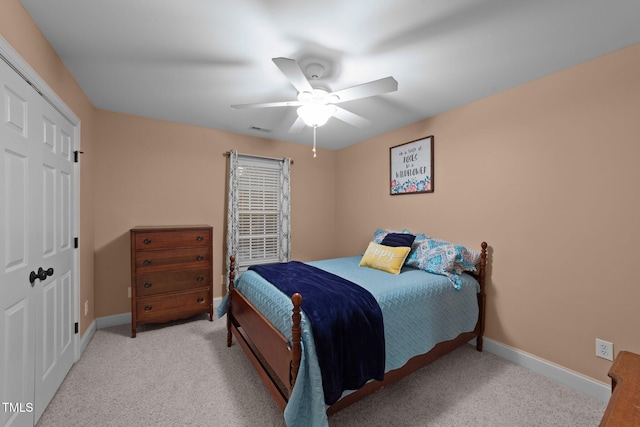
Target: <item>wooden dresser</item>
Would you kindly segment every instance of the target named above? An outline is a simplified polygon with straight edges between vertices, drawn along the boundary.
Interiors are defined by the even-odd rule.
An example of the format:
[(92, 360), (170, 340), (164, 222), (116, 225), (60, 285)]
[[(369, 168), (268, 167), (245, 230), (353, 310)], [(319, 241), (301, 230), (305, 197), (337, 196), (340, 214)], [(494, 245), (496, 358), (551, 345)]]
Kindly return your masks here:
[(132, 338), (136, 337), (137, 326), (148, 323), (158, 323), (185, 318), (201, 313), (209, 313), (209, 320), (213, 321), (212, 272), (212, 227), (207, 225), (192, 226), (136, 227), (130, 230), (131, 250), (131, 266)]

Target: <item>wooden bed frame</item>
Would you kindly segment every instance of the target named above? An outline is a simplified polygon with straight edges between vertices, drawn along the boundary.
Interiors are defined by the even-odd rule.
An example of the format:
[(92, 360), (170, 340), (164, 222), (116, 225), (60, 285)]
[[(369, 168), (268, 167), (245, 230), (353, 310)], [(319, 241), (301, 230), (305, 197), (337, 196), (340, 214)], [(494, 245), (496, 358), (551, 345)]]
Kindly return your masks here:
[[(234, 335), (282, 412), (294, 387), (301, 359), (301, 307), (302, 297), (298, 292), (292, 296), (293, 309), (292, 320), (292, 340), (291, 344), (234, 286), (235, 274), (235, 258), (232, 254), (230, 258), (231, 266), (229, 276), (229, 293), (227, 311), (227, 347), (232, 346), (232, 335)], [(364, 397), (411, 373), (476, 338), (476, 349), (482, 352), (485, 314), (485, 276), (487, 252), (487, 242), (481, 242), (481, 258), (474, 276), (480, 284), (478, 299), (479, 312), (477, 324), (473, 331), (462, 333), (452, 340), (439, 343), (427, 353), (413, 357), (403, 367), (385, 373), (384, 381), (371, 381), (356, 391), (342, 398), (326, 410), (328, 415), (336, 412)]]

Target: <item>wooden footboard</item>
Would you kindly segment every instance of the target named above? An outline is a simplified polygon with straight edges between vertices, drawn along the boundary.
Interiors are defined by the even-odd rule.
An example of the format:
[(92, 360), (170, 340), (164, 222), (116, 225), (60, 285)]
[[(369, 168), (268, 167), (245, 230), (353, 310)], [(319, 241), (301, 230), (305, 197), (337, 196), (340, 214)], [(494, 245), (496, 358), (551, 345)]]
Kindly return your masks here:
[[(229, 292), (227, 312), (227, 345), (232, 346), (232, 335), (235, 336), (278, 406), (283, 412), (293, 389), (301, 360), (301, 319), (300, 308), (302, 301), (302, 295), (296, 293), (292, 297), (293, 308), (292, 313), (292, 340), (291, 344), (234, 286), (235, 274), (235, 256), (230, 256), (231, 266), (229, 277)], [(475, 338), (477, 351), (482, 351), (485, 313), (485, 284), (487, 249), (487, 242), (482, 242), (481, 258), (475, 276), (481, 286), (478, 295), (479, 314), (475, 330), (463, 333), (452, 340), (440, 343), (427, 353), (410, 359), (403, 367), (386, 373), (384, 381), (371, 381), (355, 392), (341, 399), (327, 409), (327, 413), (331, 414), (409, 374), (439, 358)]]
[(297, 293), (292, 296), (293, 309), (292, 313), (292, 344), (233, 286), (235, 275), (234, 271), (235, 257), (231, 256), (231, 264), (229, 294), (227, 312), (227, 345), (231, 346), (233, 333), (279, 407), (283, 410), (293, 389), (301, 360), (301, 319), (300, 308), (302, 301), (302, 296)]

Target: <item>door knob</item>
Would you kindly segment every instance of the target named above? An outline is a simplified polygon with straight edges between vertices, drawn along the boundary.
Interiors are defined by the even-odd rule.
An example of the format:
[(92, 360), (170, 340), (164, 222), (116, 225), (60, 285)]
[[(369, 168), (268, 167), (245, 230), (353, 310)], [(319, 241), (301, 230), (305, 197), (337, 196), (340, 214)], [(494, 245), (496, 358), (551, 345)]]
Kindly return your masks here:
[(41, 267), (39, 267), (38, 272), (32, 271), (29, 276), (29, 280), (32, 286), (33, 286), (36, 279), (43, 280), (44, 280), (49, 276), (50, 276), (54, 274), (54, 270), (53, 268), (49, 268), (45, 270)]

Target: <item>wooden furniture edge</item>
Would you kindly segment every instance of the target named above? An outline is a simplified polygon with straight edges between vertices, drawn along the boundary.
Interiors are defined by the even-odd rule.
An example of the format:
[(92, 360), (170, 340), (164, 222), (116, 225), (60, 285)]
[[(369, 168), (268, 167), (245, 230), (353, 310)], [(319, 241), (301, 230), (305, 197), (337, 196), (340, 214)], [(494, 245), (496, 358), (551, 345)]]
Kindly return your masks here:
[[(278, 379), (273, 378), (272, 370), (248, 335), (241, 332), (242, 326), (234, 317), (233, 304), (234, 294), (241, 295), (235, 288), (235, 256), (231, 255), (230, 260), (229, 285), (229, 294), (227, 302), (227, 347), (232, 346), (232, 335), (235, 335), (274, 400), (283, 412), (294, 385), (301, 359), (300, 305), (302, 300), (301, 294), (294, 294), (291, 299), (294, 306), (292, 317), (292, 332), (291, 355), (288, 361), (291, 367), (289, 387), (279, 383)], [(478, 296), (478, 320), (473, 331), (462, 333), (452, 340), (439, 343), (429, 352), (414, 357), (401, 367), (397, 369), (386, 373), (384, 381), (371, 381), (361, 388), (342, 398), (327, 409), (327, 415), (332, 414), (402, 378), (436, 360), (475, 338), (477, 351), (482, 351), (483, 343), (486, 297), (485, 290), (487, 251), (487, 242), (482, 242), (481, 247), (480, 260), (477, 273), (472, 274), (478, 281), (480, 289)], [(247, 302), (267, 324), (265, 329), (275, 329), (247, 300)], [(263, 333), (259, 331), (253, 335)]]
[(133, 306), (133, 301), (136, 301), (137, 297), (137, 290), (135, 284), (136, 268), (135, 264), (135, 260), (133, 256), (131, 256), (135, 251), (134, 231), (130, 229), (129, 233), (130, 247), (130, 261), (131, 277), (130, 281), (131, 293), (131, 302), (132, 306), (131, 311), (131, 337), (135, 338), (137, 334), (137, 328), (138, 324), (137, 315), (136, 311)]
[(485, 326), (486, 298), (486, 272), (487, 252), (488, 244), (484, 240), (481, 244), (480, 261), (479, 261), (476, 273), (469, 273), (479, 282), (480, 291), (478, 294), (478, 301), (479, 313), (477, 326), (475, 331), (477, 335), (476, 348), (478, 351), (482, 351), (483, 347), (483, 338)]
[(640, 355), (627, 351), (620, 351), (616, 357), (607, 375), (612, 379), (612, 394), (600, 424), (601, 427), (626, 426), (640, 426)]

